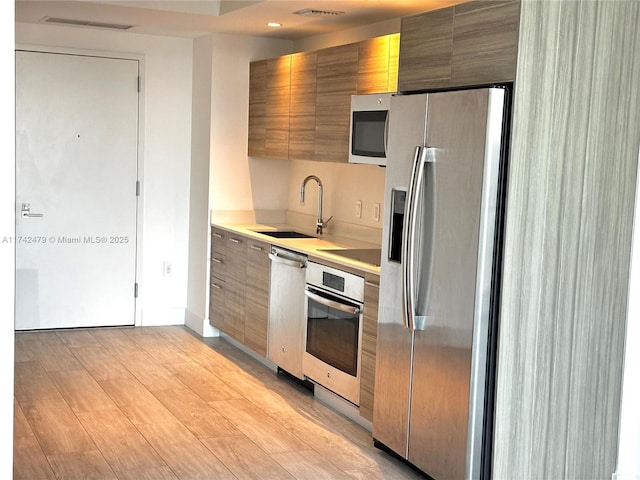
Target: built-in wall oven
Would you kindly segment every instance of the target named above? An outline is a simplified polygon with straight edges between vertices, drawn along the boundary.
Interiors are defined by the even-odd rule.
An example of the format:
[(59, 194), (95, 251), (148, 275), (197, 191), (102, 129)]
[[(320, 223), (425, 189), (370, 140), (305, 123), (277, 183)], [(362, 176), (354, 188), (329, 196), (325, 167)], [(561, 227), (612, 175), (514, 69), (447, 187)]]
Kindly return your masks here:
[(309, 380), (326, 388), (354, 404), (359, 405), (360, 393), (361, 350), (364, 291), (364, 278), (356, 275), (310, 261), (307, 265), (305, 294), (306, 338), (303, 360), (303, 373)]

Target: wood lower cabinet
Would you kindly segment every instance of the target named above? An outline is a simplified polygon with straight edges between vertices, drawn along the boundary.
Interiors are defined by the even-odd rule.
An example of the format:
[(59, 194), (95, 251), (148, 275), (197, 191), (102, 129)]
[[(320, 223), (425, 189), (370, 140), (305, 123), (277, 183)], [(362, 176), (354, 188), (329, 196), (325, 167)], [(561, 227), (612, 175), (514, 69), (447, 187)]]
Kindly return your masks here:
[(212, 228), (211, 233), (211, 250), (212, 248), (210, 267), (210, 291), (209, 314), (209, 321), (212, 326), (219, 329), (224, 330), (225, 300), (226, 267), (226, 232), (220, 229)]
[(209, 320), (210, 324), (266, 358), (267, 352), (269, 278), (269, 244), (254, 240), (248, 237), (212, 227), (212, 250), (211, 259)]
[(404, 92), (464, 86), (511, 82), (515, 80), (520, 7), (520, 0), (500, 1), (483, 1), (479, 0), (403, 18), (401, 25), (398, 82), (398, 90)]
[(363, 323), (361, 367), (360, 394), (360, 415), (364, 418), (373, 421), (374, 386), (375, 382), (376, 347), (377, 337), (378, 309), (379, 293), (379, 275), (365, 273), (365, 293)]
[(269, 315), (269, 297), (270, 263), (268, 255), (270, 248), (269, 244), (251, 239), (247, 241), (246, 260), (245, 318), (244, 333), (244, 344), (264, 357), (267, 357), (267, 338)]

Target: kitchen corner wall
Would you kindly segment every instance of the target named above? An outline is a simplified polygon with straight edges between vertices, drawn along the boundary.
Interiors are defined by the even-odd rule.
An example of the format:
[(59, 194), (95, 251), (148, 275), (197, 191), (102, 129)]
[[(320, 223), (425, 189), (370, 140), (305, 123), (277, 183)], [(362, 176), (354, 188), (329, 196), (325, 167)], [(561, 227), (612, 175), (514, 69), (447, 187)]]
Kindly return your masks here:
[(617, 455), (634, 202), (640, 140), (640, 3), (636, 1), (598, 1), (544, 2), (528, 0), (522, 1), (506, 225), (503, 282), (500, 325), (494, 442), (493, 479), (608, 479), (615, 472)]
[[(189, 39), (60, 26), (16, 23), (16, 46), (32, 45), (47, 49), (102, 55), (127, 54), (142, 58), (141, 148), (140, 158), (142, 189), (141, 200), (142, 204), (141, 241), (138, 276), (139, 292), (136, 323), (143, 325), (178, 324), (184, 323), (187, 294), (187, 280), (189, 237), (189, 202), (191, 147), (192, 57), (193, 41)], [(173, 263), (173, 275), (164, 277), (162, 265), (165, 260)]]

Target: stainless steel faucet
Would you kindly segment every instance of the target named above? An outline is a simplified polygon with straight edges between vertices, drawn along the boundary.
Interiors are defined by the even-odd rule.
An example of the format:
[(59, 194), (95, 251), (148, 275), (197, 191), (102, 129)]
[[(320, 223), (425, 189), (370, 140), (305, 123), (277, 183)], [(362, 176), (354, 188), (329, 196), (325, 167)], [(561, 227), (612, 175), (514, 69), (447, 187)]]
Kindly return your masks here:
[(334, 216), (329, 217), (325, 223), (322, 217), (322, 211), (323, 189), (321, 180), (317, 176), (313, 175), (308, 175), (303, 181), (300, 188), (300, 203), (304, 203), (305, 199), (305, 191), (306, 183), (310, 180), (315, 180), (318, 185), (318, 205), (316, 227), (316, 234), (321, 235), (324, 227), (326, 227), (329, 222)]

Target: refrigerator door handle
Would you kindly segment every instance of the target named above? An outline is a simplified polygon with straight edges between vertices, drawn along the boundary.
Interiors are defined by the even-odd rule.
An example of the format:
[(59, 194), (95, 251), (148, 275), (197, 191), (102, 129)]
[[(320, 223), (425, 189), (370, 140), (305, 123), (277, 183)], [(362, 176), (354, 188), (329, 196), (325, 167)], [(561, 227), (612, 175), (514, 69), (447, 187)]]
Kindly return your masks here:
[(415, 266), (416, 258), (417, 216), (423, 181), (428, 155), (432, 149), (422, 146), (417, 146), (415, 152), (405, 208), (405, 221), (403, 234), (402, 269), (403, 305), (404, 321), (405, 327), (412, 331), (416, 329), (415, 312)]

